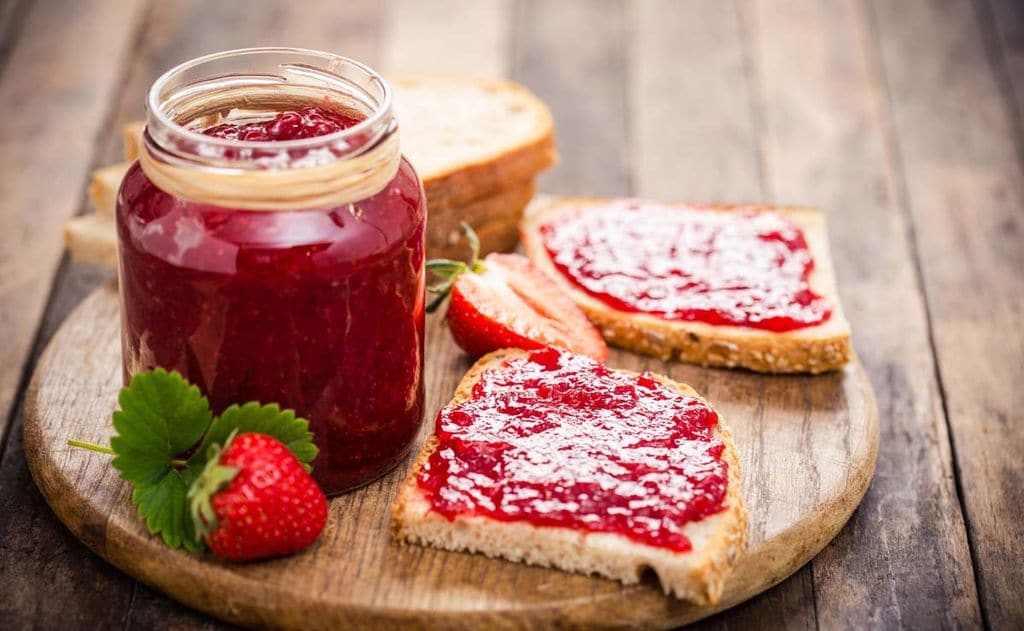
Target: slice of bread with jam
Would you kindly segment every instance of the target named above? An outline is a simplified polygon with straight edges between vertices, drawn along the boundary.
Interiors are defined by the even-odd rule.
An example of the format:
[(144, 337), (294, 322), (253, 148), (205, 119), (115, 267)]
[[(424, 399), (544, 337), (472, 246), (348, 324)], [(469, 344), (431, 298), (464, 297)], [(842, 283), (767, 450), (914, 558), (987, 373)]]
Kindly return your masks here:
[(661, 376), (610, 369), (589, 358), (552, 348), (532, 352), (509, 348), (481, 358), (462, 379), (451, 402), (438, 414), (437, 433), (425, 442), (392, 507), (394, 540), (475, 553), (579, 573), (590, 573), (634, 584), (649, 570), (656, 575), (666, 593), (700, 604), (715, 603), (746, 542), (746, 517), (737, 452), (729, 431), (716, 414), (690, 387)]
[[(829, 251), (823, 213), (815, 209), (797, 207), (688, 204), (590, 198), (544, 198), (532, 203), (521, 226), (521, 240), (531, 261), (558, 281), (594, 322), (610, 344), (663, 359), (711, 366), (741, 368), (770, 373), (817, 373), (839, 369), (852, 358), (851, 331), (839, 302)], [(734, 217), (736, 222), (748, 222), (768, 213), (800, 231), (796, 238), (812, 260), (805, 288), (831, 310), (824, 320), (780, 331), (752, 325), (674, 318), (627, 308), (586, 289), (557, 266), (543, 232), (583, 213), (615, 211), (626, 216), (637, 207), (654, 209), (643, 219), (658, 228), (658, 216), (665, 219), (665, 230), (681, 230), (670, 215), (677, 212), (720, 213), (716, 218)], [(664, 256), (662, 261), (637, 260), (636, 250), (644, 245), (628, 241), (628, 224), (606, 239), (602, 255), (610, 261), (587, 262), (601, 273), (631, 275), (630, 284), (644, 283), (644, 269), (686, 266), (685, 257)], [(729, 251), (735, 243), (726, 239), (721, 247), (726, 268), (720, 275), (724, 286), (747, 273), (742, 251)], [(714, 301), (716, 286), (704, 284), (691, 298), (699, 302)], [(671, 244), (674, 252), (695, 247), (693, 235), (683, 231), (680, 240), (688, 243)], [(666, 292), (676, 305), (684, 305), (689, 296), (680, 297)], [(761, 293), (770, 293), (775, 289), (769, 276)], [(649, 224), (643, 243), (658, 239), (649, 235)], [(618, 287), (626, 296), (636, 290)]]

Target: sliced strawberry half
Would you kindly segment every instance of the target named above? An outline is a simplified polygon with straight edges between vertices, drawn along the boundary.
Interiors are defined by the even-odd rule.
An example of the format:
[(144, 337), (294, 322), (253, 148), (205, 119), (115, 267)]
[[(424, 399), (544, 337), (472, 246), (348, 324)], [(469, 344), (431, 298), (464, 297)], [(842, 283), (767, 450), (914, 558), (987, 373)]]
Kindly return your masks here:
[(514, 347), (530, 350), (553, 345), (603, 361), (607, 358), (608, 349), (600, 334), (570, 297), (551, 279), (538, 269), (525, 257), (515, 254), (490, 254), (482, 261), (478, 259), (478, 241), (470, 228), (464, 224), (463, 229), (473, 249), (473, 257), (469, 264), (445, 259), (428, 261), (427, 268), (447, 280), (429, 289), (437, 295), (427, 309), (434, 311), (450, 292), (451, 300), (447, 314), (448, 326), (456, 343), (470, 355), (478, 356), (501, 348)]

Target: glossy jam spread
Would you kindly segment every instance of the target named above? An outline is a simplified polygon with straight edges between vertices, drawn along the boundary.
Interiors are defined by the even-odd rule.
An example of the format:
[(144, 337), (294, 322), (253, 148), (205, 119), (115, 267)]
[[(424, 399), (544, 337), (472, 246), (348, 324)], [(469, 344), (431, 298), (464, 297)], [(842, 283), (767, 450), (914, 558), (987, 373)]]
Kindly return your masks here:
[[(216, 207), (172, 197), (152, 184), (137, 164), (131, 166), (117, 199), (125, 376), (157, 366), (178, 370), (207, 393), (215, 410), (252, 400), (277, 403), (308, 419), (321, 453), (314, 465), (314, 475), (328, 494), (362, 484), (388, 470), (407, 453), (423, 419), (423, 277), (425, 204), (420, 181), (404, 159), (395, 178), (384, 190), (361, 202), (332, 209), (265, 212)], [(285, 140), (327, 133), (356, 123), (313, 108), (297, 112), (284, 112), (265, 122), (217, 126), (208, 132), (219, 137)]]
[(224, 123), (201, 131), (206, 135), (230, 140), (251, 141), (272, 141), (293, 140), (321, 136), (348, 128), (358, 123), (360, 119), (316, 106), (311, 106), (298, 111), (289, 111), (281, 112), (269, 120), (255, 121), (244, 123)]
[(437, 512), (448, 518), (478, 515), (504, 521), (525, 521), (532, 524), (620, 534), (642, 543), (686, 552), (692, 546), (682, 531), (687, 524), (723, 510), (728, 482), (728, 464), (721, 458), (724, 446), (713, 434), (718, 421), (717, 413), (698, 399), (671, 389), (650, 375), (616, 372), (589, 358), (550, 347), (508, 360), (501, 366), (484, 373), (467, 401), (438, 413), (436, 432), (441, 445), (429, 458), (417, 480)]
[(695, 321), (716, 325), (733, 325), (782, 332), (820, 324), (829, 318), (832, 308), (828, 300), (811, 290), (808, 280), (815, 265), (803, 233), (791, 220), (779, 214), (745, 209), (722, 211), (698, 208), (666, 207), (647, 202), (625, 202), (566, 214), (541, 227), (542, 242), (558, 270), (586, 292), (618, 310), (651, 314), (669, 320)]

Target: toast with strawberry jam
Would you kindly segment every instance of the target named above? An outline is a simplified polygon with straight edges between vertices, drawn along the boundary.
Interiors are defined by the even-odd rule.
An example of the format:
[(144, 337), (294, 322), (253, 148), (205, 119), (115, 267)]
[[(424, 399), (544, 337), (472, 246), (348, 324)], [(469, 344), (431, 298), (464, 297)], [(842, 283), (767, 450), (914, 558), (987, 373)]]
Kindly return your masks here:
[(398, 493), (392, 511), (395, 540), (466, 551), (580, 573), (593, 573), (627, 583), (636, 583), (647, 570), (653, 570), (666, 593), (701, 604), (714, 603), (746, 542), (747, 515), (744, 507), (737, 453), (729, 432), (710, 405), (687, 386), (660, 376), (611, 369), (588, 357), (551, 347), (532, 351), (505, 349), (483, 357), (464, 377), (450, 403), (438, 413), (436, 434), (428, 439)]
[(815, 209), (761, 206), (701, 205), (635, 200), (555, 198), (533, 205), (520, 227), (525, 251), (536, 266), (559, 282), (611, 344), (661, 358), (720, 367), (739, 367), (769, 373), (817, 373), (841, 368), (852, 356), (849, 326), (840, 307), (829, 255), (823, 214)]

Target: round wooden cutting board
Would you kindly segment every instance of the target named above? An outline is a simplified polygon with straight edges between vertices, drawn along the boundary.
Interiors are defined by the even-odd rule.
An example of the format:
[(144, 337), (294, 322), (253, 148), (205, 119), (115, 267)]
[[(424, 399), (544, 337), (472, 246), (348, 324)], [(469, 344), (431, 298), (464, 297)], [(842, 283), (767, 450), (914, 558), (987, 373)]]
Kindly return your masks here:
[[(386, 624), (451, 628), (559, 626), (630, 626), (669, 627), (702, 618), (753, 596), (784, 579), (809, 560), (834, 537), (863, 497), (874, 470), (878, 439), (877, 409), (869, 383), (856, 360), (840, 373), (811, 377), (776, 377), (671, 364), (615, 350), (607, 363), (613, 367), (654, 370), (690, 384), (716, 407), (732, 429), (740, 454), (750, 521), (748, 550), (735, 569), (719, 604), (699, 608), (663, 595), (653, 579), (633, 586), (467, 554), (391, 544), (388, 509), (408, 462), (375, 484), (332, 500), (330, 519), (320, 542), (304, 554), (269, 562), (235, 565), (170, 549), (147, 534), (130, 501), (129, 487), (121, 482), (106, 456), (66, 446), (69, 437), (106, 444), (112, 432), (110, 419), (121, 383), (117, 291), (108, 287), (97, 290), (66, 321), (41, 358), (27, 396), (24, 427), (26, 456), (36, 482), (60, 519), (90, 548), (119, 568), (188, 605), (227, 620), (245, 625), (299, 629), (380, 626)], [(429, 434), (433, 412), (446, 402), (471, 361), (454, 347), (438, 316), (428, 321), (426, 382), (429, 414), (421, 438)]]

